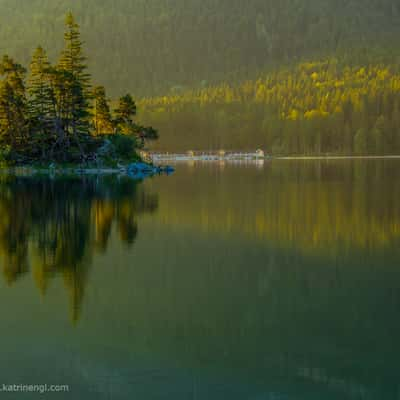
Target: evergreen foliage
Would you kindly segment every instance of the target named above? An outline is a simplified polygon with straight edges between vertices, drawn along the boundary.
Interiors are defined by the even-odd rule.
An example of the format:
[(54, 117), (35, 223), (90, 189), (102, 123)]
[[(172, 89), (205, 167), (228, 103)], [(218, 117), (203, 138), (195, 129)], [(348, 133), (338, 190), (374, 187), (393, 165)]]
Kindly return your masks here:
[(93, 97), (94, 105), (92, 113), (93, 117), (93, 122), (95, 134), (98, 135), (107, 133), (109, 134), (113, 132), (114, 128), (110, 107), (106, 95), (105, 88), (101, 86), (93, 88)]
[(40, 157), (45, 160), (47, 157), (49, 142), (53, 135), (53, 125), (55, 118), (54, 102), (53, 100), (54, 96), (50, 82), (49, 76), (50, 72), (50, 64), (46, 52), (42, 47), (38, 47), (33, 55), (30, 67), (29, 90), (28, 89), (29, 96), (30, 126), (32, 138), (32, 149), (40, 152)]
[(115, 111), (116, 117), (116, 126), (118, 131), (122, 133), (127, 135), (131, 135), (135, 136), (138, 140), (137, 144), (142, 148), (144, 147), (146, 141), (153, 141), (158, 139), (158, 134), (156, 130), (151, 127), (144, 127), (134, 122), (134, 118), (136, 115), (137, 107), (131, 95), (127, 94), (119, 99), (119, 104)]
[(131, 132), (134, 128), (134, 123), (133, 119), (136, 114), (137, 109), (134, 101), (131, 96), (132, 95), (127, 94), (119, 99), (119, 104), (115, 111), (116, 117), (116, 121), (122, 131)]
[(82, 54), (82, 43), (80, 39), (79, 25), (75, 21), (73, 15), (69, 13), (66, 19), (66, 30), (64, 36), (64, 48), (58, 66), (58, 70), (64, 73), (66, 83), (65, 88), (64, 119), (65, 131), (71, 135), (81, 149), (81, 136), (88, 132), (89, 120), (89, 110), (90, 76), (87, 72), (86, 58)]
[(0, 84), (0, 141), (7, 145), (16, 147), (21, 146), (26, 146), (28, 137), (27, 122), (27, 104), (25, 82), (26, 69), (17, 63), (11, 58), (4, 56), (0, 65), (0, 75), (4, 77)]
[[(44, 49), (39, 46), (32, 56), (27, 88), (26, 83), (27, 70), (8, 56), (4, 56), (0, 64), (0, 74), (3, 78), (0, 83), (0, 163), (16, 163), (57, 161), (66, 162), (100, 162), (97, 151), (101, 147), (108, 136), (117, 136), (122, 134), (132, 136), (124, 142), (129, 141), (129, 151), (124, 150), (123, 155), (117, 152), (112, 155), (118, 159), (120, 156), (126, 160), (128, 156), (135, 157), (136, 144), (143, 146), (146, 137), (132, 119), (136, 114), (136, 106), (130, 94), (122, 97), (114, 121), (104, 87), (97, 87), (92, 90), (91, 77), (87, 70), (86, 59), (83, 52), (79, 26), (70, 12), (66, 17), (64, 40), (64, 46), (57, 66), (52, 66)], [(154, 139), (153, 135), (148, 135), (149, 140)], [(142, 128), (149, 132), (153, 128)]]

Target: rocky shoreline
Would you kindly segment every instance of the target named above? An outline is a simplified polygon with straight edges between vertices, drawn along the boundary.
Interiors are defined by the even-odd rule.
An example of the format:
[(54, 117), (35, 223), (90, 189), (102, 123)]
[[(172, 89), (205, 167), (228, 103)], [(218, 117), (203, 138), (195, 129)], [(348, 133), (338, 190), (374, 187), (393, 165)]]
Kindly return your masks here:
[(4, 174), (12, 174), (29, 176), (34, 175), (77, 175), (109, 175), (113, 174), (124, 175), (137, 179), (141, 179), (152, 176), (164, 174), (168, 175), (172, 174), (175, 170), (172, 166), (157, 166), (141, 162), (136, 162), (125, 165), (119, 165), (116, 167), (100, 167), (66, 166), (51, 164), (47, 167), (38, 167), (31, 165), (27, 165), (4, 168), (0, 170)]

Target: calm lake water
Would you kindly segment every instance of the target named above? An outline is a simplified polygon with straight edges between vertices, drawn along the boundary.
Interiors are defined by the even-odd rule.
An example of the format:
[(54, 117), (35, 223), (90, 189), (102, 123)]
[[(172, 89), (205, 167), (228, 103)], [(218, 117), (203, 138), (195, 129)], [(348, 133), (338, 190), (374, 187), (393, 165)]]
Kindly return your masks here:
[(69, 384), (70, 393), (38, 395), (0, 393), (1, 398), (114, 399), (274, 400), (293, 399), (400, 399), (400, 160), (343, 161), (281, 161), (258, 164), (179, 164), (175, 175), (155, 177), (139, 183), (123, 178), (46, 179), (2, 176), (0, 180), (0, 317), (0, 384)]

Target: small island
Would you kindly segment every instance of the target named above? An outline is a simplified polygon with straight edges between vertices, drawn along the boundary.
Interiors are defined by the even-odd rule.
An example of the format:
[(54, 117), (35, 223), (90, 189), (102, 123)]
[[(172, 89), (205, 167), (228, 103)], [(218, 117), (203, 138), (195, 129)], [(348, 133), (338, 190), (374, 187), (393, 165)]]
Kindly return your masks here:
[(29, 71), (6, 54), (2, 59), (0, 65), (0, 74), (3, 78), (0, 84), (0, 166), (5, 167), (19, 167), (42, 170), (113, 171), (123, 171), (141, 174), (166, 171), (170, 172), (173, 168), (153, 166), (149, 160), (142, 159), (141, 152), (146, 142), (158, 139), (158, 132), (151, 127), (144, 127), (136, 124), (134, 120), (137, 110), (135, 102), (130, 94), (123, 95), (116, 103), (112, 110), (104, 86), (93, 86), (83, 51), (79, 26), (70, 12), (66, 18), (63, 50), (57, 64), (51, 65), (45, 50), (39, 46), (35, 51), (32, 58)]

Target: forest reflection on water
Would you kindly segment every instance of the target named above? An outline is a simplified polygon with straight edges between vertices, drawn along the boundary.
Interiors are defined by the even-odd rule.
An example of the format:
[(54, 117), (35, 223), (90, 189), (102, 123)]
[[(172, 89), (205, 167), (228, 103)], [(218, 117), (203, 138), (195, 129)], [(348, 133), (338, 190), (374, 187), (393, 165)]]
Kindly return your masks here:
[(128, 178), (107, 177), (99, 178), (87, 177), (77, 178), (67, 177), (59, 179), (7, 176), (3, 176), (0, 185), (0, 258), (3, 269), (3, 276), (8, 285), (12, 285), (31, 270), (37, 287), (44, 295), (50, 279), (61, 276), (67, 289), (70, 293), (71, 308), (73, 322), (78, 319), (92, 257), (95, 252), (106, 252), (113, 224), (115, 224), (119, 239), (128, 245), (133, 245), (138, 232), (137, 217), (145, 212), (152, 213), (157, 209), (158, 199), (156, 194), (145, 194), (140, 184)]
[(317, 251), (341, 251), (341, 247), (364, 249), (379, 248), (392, 245), (399, 240), (400, 224), (400, 208), (397, 200), (400, 196), (399, 173), (400, 160), (343, 160), (325, 161), (317, 160), (289, 161), (283, 160), (261, 164), (233, 165), (222, 163), (218, 165), (188, 166), (170, 182), (156, 182), (166, 201), (161, 202), (159, 213), (166, 224), (175, 225), (190, 225), (202, 230), (242, 235), (288, 248), (294, 247), (311, 254)]
[[(55, 356), (71, 381), (79, 382), (82, 397), (95, 398), (104, 389), (92, 394), (93, 386), (112, 380), (116, 373), (124, 385), (120, 395), (112, 398), (231, 399), (258, 398), (309, 399), (397, 399), (400, 388), (398, 383), (400, 282), (400, 208), (399, 161), (395, 160), (341, 161), (272, 161), (263, 164), (180, 164), (172, 177), (161, 176), (139, 182), (116, 177), (56, 179), (5, 177), (0, 184), (0, 259), (7, 290), (1, 289), (0, 312), (5, 321), (0, 343), (18, 345), (12, 357), (23, 354), (26, 371), (44, 371), (33, 359), (31, 368), (25, 353), (31, 348), (46, 348), (50, 362)], [(70, 301), (71, 317), (67, 328), (58, 312), (61, 294), (51, 288), (60, 279)], [(155, 368), (165, 381), (155, 383), (153, 374), (140, 373), (143, 358)], [(0, 369), (15, 377), (20, 373), (0, 361)], [(34, 302), (39, 293), (44, 295), (43, 305)], [(21, 334), (28, 329), (32, 331), (32, 339)], [(30, 280), (36, 288), (32, 292), (27, 284)], [(69, 352), (59, 353), (67, 343)], [(50, 314), (37, 313), (45, 308)], [(46, 371), (51, 376), (60, 372)]]

